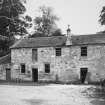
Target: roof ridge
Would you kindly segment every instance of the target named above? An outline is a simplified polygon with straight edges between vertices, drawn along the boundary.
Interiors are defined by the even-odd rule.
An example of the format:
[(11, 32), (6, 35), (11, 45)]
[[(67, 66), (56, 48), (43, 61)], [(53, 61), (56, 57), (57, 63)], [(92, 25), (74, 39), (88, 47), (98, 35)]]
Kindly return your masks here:
[(48, 36), (38, 37), (28, 38), (26, 39), (30, 39), (41, 38), (46, 38), (57, 37), (64, 37), (64, 35), (60, 36), (61, 35), (57, 36)]

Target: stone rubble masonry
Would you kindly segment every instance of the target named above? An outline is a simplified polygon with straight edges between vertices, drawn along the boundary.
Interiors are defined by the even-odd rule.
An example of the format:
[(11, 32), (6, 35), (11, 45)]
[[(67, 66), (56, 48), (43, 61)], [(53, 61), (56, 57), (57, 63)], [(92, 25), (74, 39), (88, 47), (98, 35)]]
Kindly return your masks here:
[[(89, 74), (87, 79), (88, 83), (90, 81), (99, 81), (100, 79), (105, 77), (105, 46), (103, 45), (86, 45), (87, 47), (87, 55), (86, 57), (82, 57), (81, 54), (81, 46), (77, 46), (61, 47), (62, 49), (62, 55), (60, 56), (56, 56), (55, 53), (55, 48), (53, 47), (47, 47), (37, 48), (38, 50), (38, 60), (37, 62), (33, 62), (32, 59), (32, 48), (25, 48), (11, 49), (11, 66), (12, 64), (11, 73), (12, 79), (19, 78), (26, 80), (32, 81), (32, 68), (38, 68), (38, 80), (54, 81), (56, 80), (69, 82), (73, 81), (77, 81), (80, 80), (80, 68), (88, 68), (88, 74)], [(26, 65), (26, 72), (25, 74), (21, 74), (20, 69), (20, 65), (21, 63), (25, 63)], [(44, 63), (49, 63), (50, 65), (50, 73), (45, 73)]]
[(9, 63), (7, 64), (1, 64), (0, 67), (0, 80), (6, 80), (6, 69), (9, 68), (10, 68), (10, 64)]

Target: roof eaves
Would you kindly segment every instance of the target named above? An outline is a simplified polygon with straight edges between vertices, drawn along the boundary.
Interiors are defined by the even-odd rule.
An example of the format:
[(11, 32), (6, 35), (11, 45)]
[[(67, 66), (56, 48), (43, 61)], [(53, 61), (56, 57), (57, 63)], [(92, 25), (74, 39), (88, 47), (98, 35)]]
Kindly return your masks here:
[(14, 48), (23, 40), (21, 39), (16, 42), (11, 46), (10, 45), (10, 49)]

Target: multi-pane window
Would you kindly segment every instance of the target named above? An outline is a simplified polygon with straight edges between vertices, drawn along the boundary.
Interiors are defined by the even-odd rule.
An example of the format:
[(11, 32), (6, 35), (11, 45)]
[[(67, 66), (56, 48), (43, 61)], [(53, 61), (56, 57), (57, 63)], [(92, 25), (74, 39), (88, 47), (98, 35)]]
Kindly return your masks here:
[(32, 61), (37, 61), (38, 59), (37, 49), (32, 49)]
[(45, 64), (45, 73), (50, 73), (50, 64)]
[(61, 56), (61, 48), (57, 48), (55, 49), (56, 51), (56, 56)]
[(26, 70), (24, 69), (26, 68), (25, 65), (26, 64), (21, 64), (21, 73), (25, 73)]
[(87, 56), (87, 47), (81, 47), (81, 56)]

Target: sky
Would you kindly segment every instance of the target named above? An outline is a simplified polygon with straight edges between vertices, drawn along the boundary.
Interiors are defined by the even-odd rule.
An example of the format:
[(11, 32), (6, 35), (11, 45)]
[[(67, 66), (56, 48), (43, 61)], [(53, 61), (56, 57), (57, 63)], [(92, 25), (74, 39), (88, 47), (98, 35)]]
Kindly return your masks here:
[(33, 17), (35, 17), (37, 15), (38, 7), (43, 5), (52, 7), (54, 11), (54, 14), (58, 16), (60, 19), (57, 23), (58, 27), (61, 29), (64, 34), (65, 34), (68, 26), (69, 24), (71, 29), (72, 34), (78, 35), (87, 34), (93, 34), (97, 32), (102, 31), (105, 27), (102, 27), (99, 23), (98, 21), (99, 19), (100, 12), (103, 6), (105, 6), (105, 0), (27, 0), (27, 13)]

